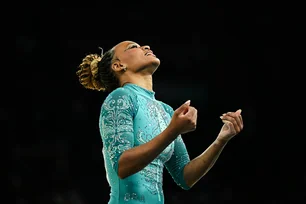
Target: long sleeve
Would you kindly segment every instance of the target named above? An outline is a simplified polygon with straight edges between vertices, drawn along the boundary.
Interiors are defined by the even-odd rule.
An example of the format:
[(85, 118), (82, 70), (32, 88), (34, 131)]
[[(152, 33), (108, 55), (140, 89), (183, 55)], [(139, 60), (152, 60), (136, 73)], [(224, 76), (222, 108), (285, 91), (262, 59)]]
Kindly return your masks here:
[(123, 88), (119, 88), (114, 91), (107, 97), (102, 106), (100, 116), (100, 131), (103, 143), (103, 147), (106, 151), (110, 161), (112, 167), (117, 174), (118, 172), (118, 161), (121, 155), (124, 151), (133, 147), (134, 145), (134, 139), (133, 120), (135, 111), (135, 107), (132, 101), (131, 96), (127, 90)]
[[(165, 166), (168, 171), (177, 185), (186, 190), (190, 189), (190, 188), (186, 183), (184, 177), (184, 166), (190, 162), (190, 158), (184, 142), (180, 134), (175, 140), (174, 143), (174, 151), (171, 157), (165, 164)], [(162, 103), (165, 109), (169, 114), (172, 118), (174, 112), (173, 108), (170, 106), (164, 103)]]
[(166, 168), (176, 183), (178, 185), (182, 188), (186, 190), (190, 189), (190, 188), (186, 183), (184, 179), (184, 168), (186, 164), (190, 162), (189, 154), (188, 153), (185, 145), (181, 137), (181, 135), (179, 135), (174, 142), (174, 151), (172, 156), (169, 161), (168, 160), (165, 164)]

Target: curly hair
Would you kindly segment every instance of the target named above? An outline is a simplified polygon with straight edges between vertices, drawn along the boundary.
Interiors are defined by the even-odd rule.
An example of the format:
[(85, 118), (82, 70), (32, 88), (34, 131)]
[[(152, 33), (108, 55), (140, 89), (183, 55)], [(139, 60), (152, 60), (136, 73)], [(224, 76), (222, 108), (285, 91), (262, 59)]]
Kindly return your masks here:
[(111, 68), (111, 65), (114, 59), (114, 49), (110, 49), (102, 55), (94, 54), (88, 54), (82, 59), (82, 63), (78, 67), (79, 70), (76, 73), (79, 79), (79, 81), (85, 88), (93, 90), (110, 92), (119, 87), (119, 81), (114, 72)]

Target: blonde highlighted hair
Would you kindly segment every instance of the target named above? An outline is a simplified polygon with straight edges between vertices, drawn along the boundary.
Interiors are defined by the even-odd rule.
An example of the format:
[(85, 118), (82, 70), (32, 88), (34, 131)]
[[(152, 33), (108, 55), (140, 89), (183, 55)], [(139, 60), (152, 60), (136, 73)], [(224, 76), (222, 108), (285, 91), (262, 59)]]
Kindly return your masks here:
[(83, 87), (87, 88), (88, 89), (100, 91), (109, 91), (109, 92), (119, 87), (119, 83), (118, 79), (115, 75), (111, 68), (111, 64), (113, 61), (114, 54), (114, 50), (112, 49), (103, 54), (100, 55), (96, 54), (89, 54), (85, 56), (82, 60), (82, 63), (78, 66), (78, 70), (76, 73), (79, 79), (79, 81)]

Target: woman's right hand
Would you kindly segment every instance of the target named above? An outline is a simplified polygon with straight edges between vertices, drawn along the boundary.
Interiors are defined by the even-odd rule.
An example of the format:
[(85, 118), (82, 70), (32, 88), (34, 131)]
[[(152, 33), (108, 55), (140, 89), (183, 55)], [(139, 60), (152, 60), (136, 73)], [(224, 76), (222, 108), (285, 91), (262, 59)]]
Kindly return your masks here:
[(187, 133), (195, 130), (196, 129), (197, 119), (197, 111), (194, 107), (190, 106), (190, 100), (188, 100), (178, 108), (175, 110), (170, 123), (169, 126), (169, 127), (173, 129), (177, 135)]

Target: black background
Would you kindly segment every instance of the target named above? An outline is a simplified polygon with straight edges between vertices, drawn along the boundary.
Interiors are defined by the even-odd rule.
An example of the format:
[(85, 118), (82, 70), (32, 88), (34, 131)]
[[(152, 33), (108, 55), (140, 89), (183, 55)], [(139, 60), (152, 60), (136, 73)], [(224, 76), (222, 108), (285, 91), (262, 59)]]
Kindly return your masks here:
[[(18, 25), (16, 31), (17, 73), (11, 73), (10, 80), (16, 76), (14, 86), (18, 87), (18, 92), (11, 93), (13, 100), (6, 108), (2, 108), (2, 115), (8, 122), (9, 147), (12, 165), (8, 175), (10, 188), (14, 191), (14, 200), (16, 204), (52, 203), (57, 204), (86, 204), (107, 203), (109, 196), (109, 187), (106, 180), (103, 160), (101, 150), (102, 144), (98, 129), (98, 119), (101, 105), (107, 93), (91, 91), (81, 87), (75, 74), (78, 65), (86, 54), (100, 52), (98, 47), (102, 47), (106, 50), (123, 40), (132, 40), (141, 45), (149, 45), (162, 63), (154, 75), (154, 89), (157, 98), (176, 108), (189, 99), (198, 110), (198, 130), (183, 136), (191, 158), (196, 157), (205, 150), (216, 137), (222, 125), (219, 116), (223, 113), (241, 108), (245, 127), (243, 131), (228, 143), (214, 167), (190, 191), (185, 191), (176, 186), (168, 173), (164, 173), (164, 187), (166, 203), (204, 203), (208, 204), (231, 203), (299, 203), (304, 200), (305, 169), (302, 165), (304, 150), (295, 146), (295, 142), (282, 139), (272, 126), (274, 116), (271, 108), (269, 113), (264, 111), (271, 106), (275, 112), (274, 101), (279, 100), (279, 90), (281, 52), (279, 40), (282, 28), (276, 10), (271, 5), (240, 2), (225, 2), (205, 1), (201, 3), (185, 2), (165, 3), (150, 2), (91, 2), (87, 1), (76, 7), (55, 7), (51, 4), (41, 7), (17, 8)], [(262, 120), (271, 120), (271, 125), (259, 130), (257, 123)], [(263, 108), (259, 108), (259, 104), (265, 104)]]

